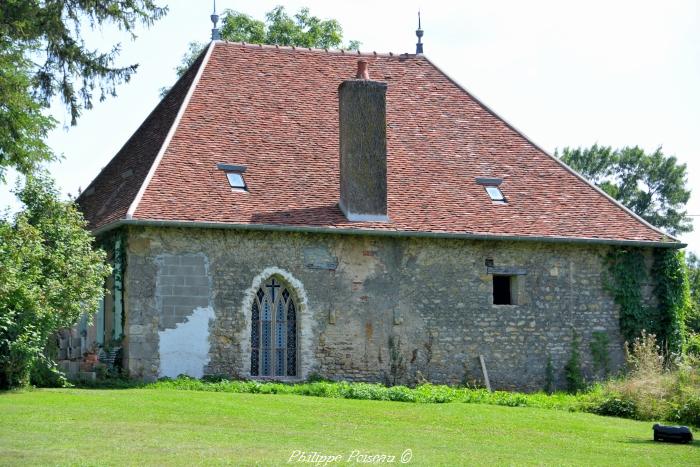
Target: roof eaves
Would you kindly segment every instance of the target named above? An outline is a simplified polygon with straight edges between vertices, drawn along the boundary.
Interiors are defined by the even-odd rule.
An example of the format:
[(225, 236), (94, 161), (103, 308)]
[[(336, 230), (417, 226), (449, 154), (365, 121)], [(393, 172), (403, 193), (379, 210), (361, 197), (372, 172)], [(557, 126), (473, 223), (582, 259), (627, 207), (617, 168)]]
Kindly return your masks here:
[(192, 82), (173, 122), (163, 143), (150, 168), (148, 173), (135, 197), (126, 213), (126, 219), (132, 218), (144, 194), (147, 187), (154, 175), (164, 154), (168, 147), (187, 108), (193, 94), (207, 65), (213, 50), (218, 41), (213, 41), (207, 46), (206, 54)]
[(568, 165), (547, 151), (536, 143), (523, 132), (498, 114), (481, 100), (438, 66), (423, 54), (423, 58), (434, 67), (437, 71), (441, 73), (450, 81), (478, 103), (482, 107), (509, 127), (513, 131), (518, 134), (541, 152), (552, 159), (560, 165), (566, 170), (588, 185), (612, 203), (641, 223), (674, 242), (684, 245), (681, 241), (648, 222), (588, 180)]
[(378, 236), (436, 238), (474, 240), (517, 241), (549, 243), (586, 244), (669, 248), (676, 249), (685, 248), (687, 244), (676, 242), (650, 241), (644, 240), (630, 240), (578, 237), (530, 236), (516, 235), (518, 236), (462, 232), (443, 232), (342, 228), (264, 224), (238, 224), (219, 222), (131, 219), (122, 219), (93, 230), (95, 236), (123, 226), (190, 228), (235, 230), (270, 231), (327, 234)]

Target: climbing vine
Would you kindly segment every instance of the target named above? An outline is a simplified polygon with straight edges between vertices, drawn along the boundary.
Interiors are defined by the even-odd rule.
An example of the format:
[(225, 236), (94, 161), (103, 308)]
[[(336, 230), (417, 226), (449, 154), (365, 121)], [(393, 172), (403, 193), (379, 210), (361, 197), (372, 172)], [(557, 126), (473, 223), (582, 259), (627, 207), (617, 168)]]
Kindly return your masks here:
[(607, 256), (607, 260), (609, 276), (606, 282), (606, 286), (613, 296), (615, 301), (620, 306), (620, 330), (624, 338), (630, 342), (636, 337), (640, 335), (643, 329), (649, 329), (650, 321), (650, 309), (644, 304), (642, 289), (648, 278), (643, 254), (641, 250), (636, 248), (628, 249), (612, 249)]
[(685, 314), (690, 306), (690, 290), (684, 255), (682, 251), (666, 249), (657, 249), (654, 254), (654, 263), (652, 269), (652, 275), (656, 280), (654, 289), (658, 304), (658, 309), (655, 334), (660, 337), (662, 347), (671, 353), (680, 354), (684, 350), (685, 330)]
[(624, 338), (629, 342), (640, 336), (643, 330), (656, 335), (666, 351), (672, 353), (679, 353), (683, 351), (684, 333), (683, 318), (686, 310), (690, 303), (689, 286), (682, 252), (669, 249), (655, 249), (653, 256), (653, 265), (651, 270), (657, 306), (650, 306), (644, 301), (643, 288), (649, 281), (644, 255), (640, 248), (621, 248), (611, 250), (607, 256), (609, 276), (605, 286), (612, 294), (616, 303), (620, 306), (620, 329)]

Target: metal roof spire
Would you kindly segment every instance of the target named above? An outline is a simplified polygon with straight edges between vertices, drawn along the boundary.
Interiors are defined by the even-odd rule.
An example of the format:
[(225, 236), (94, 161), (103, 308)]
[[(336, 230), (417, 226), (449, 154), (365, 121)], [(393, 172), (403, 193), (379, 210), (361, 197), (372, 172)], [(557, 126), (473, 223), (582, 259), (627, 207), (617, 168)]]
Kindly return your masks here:
[(416, 45), (416, 54), (423, 54), (423, 45), (421, 41), (422, 37), (423, 37), (423, 29), (422, 31), (421, 26), (420, 9), (418, 12), (418, 28), (416, 31), (416, 35), (418, 39), (418, 41)]
[(213, 28), (211, 31), (211, 39), (214, 40), (219, 40), (221, 39), (220, 34), (220, 32), (217, 26), (219, 20), (219, 16), (216, 12), (216, 0), (214, 0), (214, 6), (213, 13), (210, 17), (211, 20), (213, 24)]

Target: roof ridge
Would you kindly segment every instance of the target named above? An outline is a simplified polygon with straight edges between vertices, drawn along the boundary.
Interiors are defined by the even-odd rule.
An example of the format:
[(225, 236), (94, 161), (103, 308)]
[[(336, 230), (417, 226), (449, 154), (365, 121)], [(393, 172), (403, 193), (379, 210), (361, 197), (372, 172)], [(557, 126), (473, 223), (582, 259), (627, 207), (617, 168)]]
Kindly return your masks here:
[(392, 52), (363, 52), (346, 49), (318, 48), (310, 47), (288, 46), (272, 44), (255, 44), (243, 42), (239, 42), (224, 40), (211, 41), (227, 45), (235, 45), (247, 48), (264, 49), (284, 50), (301, 52), (322, 53), (368, 57), (399, 58), (424, 58), (423, 54), (400, 53), (396, 54)]

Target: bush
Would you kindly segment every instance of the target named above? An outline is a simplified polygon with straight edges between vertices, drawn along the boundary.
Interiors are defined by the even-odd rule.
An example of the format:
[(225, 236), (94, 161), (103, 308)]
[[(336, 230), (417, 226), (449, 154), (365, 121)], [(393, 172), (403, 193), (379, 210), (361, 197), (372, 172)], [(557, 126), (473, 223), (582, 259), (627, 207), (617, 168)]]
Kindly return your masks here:
[(689, 333), (687, 337), (687, 345), (686, 350), (687, 354), (693, 356), (700, 357), (700, 333)]
[(669, 418), (669, 420), (679, 423), (692, 425), (700, 428), (700, 396), (692, 396), (688, 398), (675, 408), (672, 414)]
[(625, 418), (637, 418), (637, 409), (634, 401), (623, 396), (614, 394), (612, 394), (604, 397), (590, 407), (590, 411), (599, 415), (620, 417)]
[[(73, 326), (83, 313), (93, 313), (102, 294), (104, 280), (111, 270), (105, 263), (105, 252), (93, 248), (94, 237), (85, 229), (86, 222), (73, 203), (62, 201), (47, 174), (27, 176), (25, 185), (16, 194), (25, 207), (10, 220), (0, 215), (0, 389), (28, 385), (34, 365), (43, 363), (46, 370), (53, 368), (53, 363), (44, 361), (48, 358), (44, 352), (51, 336), (63, 328)], [(38, 369), (34, 376), (38, 382), (48, 381), (48, 375)]]

